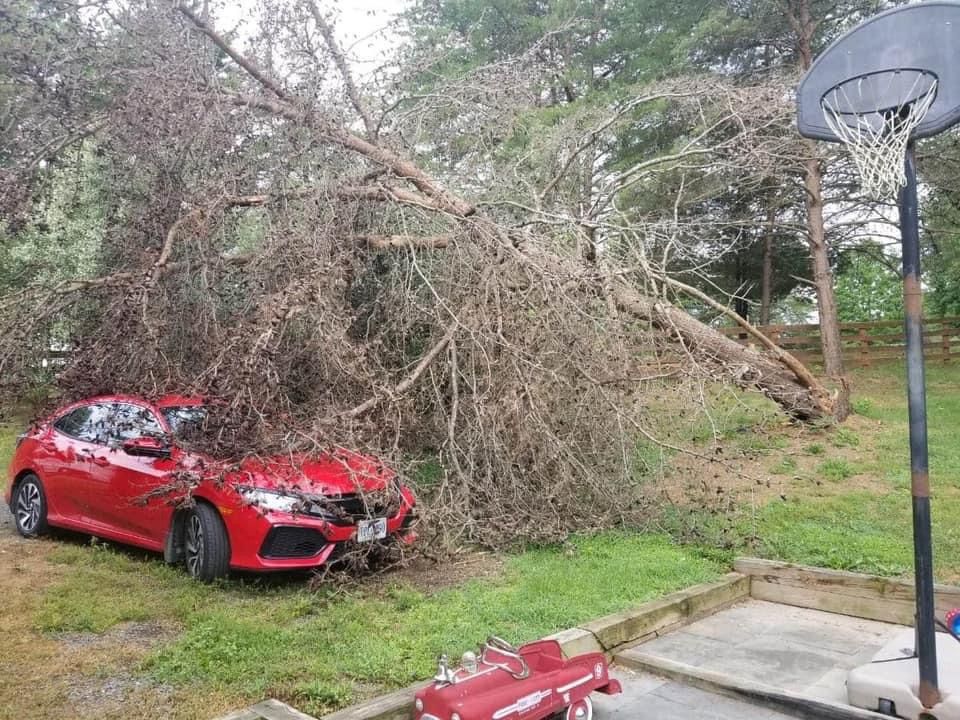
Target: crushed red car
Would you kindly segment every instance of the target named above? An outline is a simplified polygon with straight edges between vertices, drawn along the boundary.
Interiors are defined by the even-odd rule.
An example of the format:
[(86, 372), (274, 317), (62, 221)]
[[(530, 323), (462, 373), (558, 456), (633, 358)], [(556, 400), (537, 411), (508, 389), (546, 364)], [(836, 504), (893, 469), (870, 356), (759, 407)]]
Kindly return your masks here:
[(595, 691), (611, 695), (621, 693), (620, 683), (609, 676), (608, 663), (603, 653), (595, 652), (564, 659), (559, 643), (554, 640), (542, 640), (526, 644), (517, 649), (498, 637), (489, 637), (478, 658), (473, 652), (465, 653), (459, 668), (454, 671), (448, 667), (446, 657), (441, 657), (438, 673), (432, 685), (415, 694), (414, 720), (544, 720), (548, 718), (562, 718), (566, 720), (592, 720), (593, 709), (590, 693)]
[[(206, 582), (225, 575), (231, 569), (266, 571), (311, 568), (324, 564), (344, 543), (411, 542), (415, 515), (415, 497), (394, 472), (376, 458), (340, 448), (323, 454), (251, 458), (233, 464), (186, 449), (183, 440), (205, 422), (206, 408), (202, 398), (165, 396), (153, 403), (138, 397), (117, 395), (92, 398), (63, 407), (19, 437), (10, 468), (5, 498), (13, 513), (17, 530), (26, 537), (41, 534), (53, 525), (164, 553), (167, 562), (184, 562), (190, 575)], [(185, 472), (193, 478), (189, 503), (171, 489)]]

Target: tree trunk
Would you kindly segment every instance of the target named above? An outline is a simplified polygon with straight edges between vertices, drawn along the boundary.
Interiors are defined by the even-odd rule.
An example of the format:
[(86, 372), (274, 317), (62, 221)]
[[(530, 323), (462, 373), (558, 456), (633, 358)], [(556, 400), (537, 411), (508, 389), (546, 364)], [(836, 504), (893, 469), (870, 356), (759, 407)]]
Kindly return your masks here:
[(844, 371), (837, 309), (826, 241), (823, 217), (822, 180), (820, 161), (816, 156), (816, 146), (812, 140), (804, 143), (811, 155), (804, 163), (805, 176), (808, 240), (810, 248), (813, 279), (817, 295), (821, 342), (825, 374), (834, 377), (843, 377)]
[[(737, 342), (698, 320), (682, 309), (660, 298), (652, 298), (617, 280), (607, 288), (613, 301), (620, 310), (648, 323), (679, 342), (682, 347), (702, 361), (707, 361), (722, 368), (720, 375), (742, 388), (759, 390), (795, 418), (806, 421), (836, 416), (836, 398), (807, 371), (800, 377), (785, 364)], [(557, 277), (584, 278), (581, 265), (548, 251), (526, 243), (513, 244), (502, 228), (484, 218), (476, 221), (485, 231), (498, 234), (507, 248), (517, 253), (520, 259), (540, 272)]]
[(740, 294), (744, 287), (747, 280), (744, 276), (743, 261), (743, 251), (739, 251), (736, 256), (736, 263), (735, 270), (737, 293), (734, 300), (734, 311), (742, 318), (749, 319), (750, 315), (750, 307), (749, 302), (745, 296)]
[(770, 325), (770, 315), (772, 300), (773, 256), (773, 243), (774, 227), (776, 216), (776, 207), (772, 205), (768, 208), (766, 230), (764, 238), (761, 286), (761, 302), (759, 312), (759, 325), (764, 326)]
[(742, 388), (756, 388), (797, 419), (807, 421), (835, 415), (835, 399), (820, 385), (809, 387), (802, 385), (794, 374), (781, 364), (725, 336), (713, 328), (701, 323), (683, 310), (673, 305), (641, 295), (631, 289), (621, 287), (616, 292), (617, 305), (624, 310), (640, 318), (646, 319), (655, 327), (679, 339), (688, 350), (723, 367), (729, 379)]
[[(837, 420), (843, 420), (849, 413), (849, 393), (844, 371), (837, 310), (827, 249), (823, 216), (822, 169), (815, 142), (811, 140), (805, 140), (803, 145), (808, 157), (804, 162), (805, 203), (807, 212), (808, 240), (811, 252), (811, 263), (818, 303), (818, 312), (821, 334), (821, 344), (825, 373), (839, 381), (841, 390), (836, 413)], [(795, 5), (790, 2), (786, 3), (787, 17), (796, 32), (800, 67), (805, 71), (811, 67), (813, 60), (813, 39), (818, 23), (811, 14), (810, 0), (798, 0)]]

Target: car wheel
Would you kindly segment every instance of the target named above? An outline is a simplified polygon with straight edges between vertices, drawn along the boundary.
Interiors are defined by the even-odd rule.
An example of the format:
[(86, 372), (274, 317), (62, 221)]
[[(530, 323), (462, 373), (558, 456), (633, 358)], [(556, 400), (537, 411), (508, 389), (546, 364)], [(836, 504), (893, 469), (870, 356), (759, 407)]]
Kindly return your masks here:
[(48, 528), (47, 519), (47, 504), (45, 494), (41, 482), (36, 475), (28, 474), (18, 484), (13, 503), (13, 511), (17, 530), (23, 537), (35, 537), (46, 532)]
[(193, 577), (203, 582), (210, 582), (227, 574), (229, 567), (229, 540), (221, 518), (214, 508), (204, 503), (197, 503), (188, 513), (184, 527), (184, 555), (187, 571)]
[(592, 720), (592, 701), (588, 696), (583, 699), (571, 704), (567, 709), (565, 716), (565, 720)]

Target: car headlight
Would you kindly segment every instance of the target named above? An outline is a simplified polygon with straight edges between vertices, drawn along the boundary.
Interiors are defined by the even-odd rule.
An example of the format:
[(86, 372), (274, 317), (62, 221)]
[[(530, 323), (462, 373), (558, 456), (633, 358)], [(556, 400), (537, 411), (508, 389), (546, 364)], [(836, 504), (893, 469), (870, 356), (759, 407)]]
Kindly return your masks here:
[(303, 502), (299, 497), (284, 493), (258, 488), (236, 486), (237, 491), (246, 502), (265, 510), (285, 512), (292, 512)]

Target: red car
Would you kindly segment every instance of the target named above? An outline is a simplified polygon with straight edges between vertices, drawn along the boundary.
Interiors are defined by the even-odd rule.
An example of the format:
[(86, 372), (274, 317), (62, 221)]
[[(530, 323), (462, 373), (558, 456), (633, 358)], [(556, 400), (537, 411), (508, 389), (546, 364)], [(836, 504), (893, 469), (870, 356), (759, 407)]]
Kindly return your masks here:
[[(343, 543), (367, 543), (393, 538), (412, 542), (415, 499), (410, 489), (401, 483), (396, 474), (375, 458), (340, 449), (316, 456), (280, 456), (229, 464), (184, 449), (181, 440), (204, 423), (206, 411), (202, 399), (168, 395), (153, 403), (137, 397), (115, 395), (92, 398), (66, 406), (19, 437), (10, 469), (6, 497), (20, 534), (34, 537), (54, 525), (161, 552), (169, 563), (184, 561), (190, 575), (206, 582), (226, 574), (229, 568), (258, 571), (301, 569), (323, 565)], [(186, 475), (192, 479), (191, 503), (171, 488)]]

